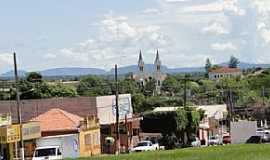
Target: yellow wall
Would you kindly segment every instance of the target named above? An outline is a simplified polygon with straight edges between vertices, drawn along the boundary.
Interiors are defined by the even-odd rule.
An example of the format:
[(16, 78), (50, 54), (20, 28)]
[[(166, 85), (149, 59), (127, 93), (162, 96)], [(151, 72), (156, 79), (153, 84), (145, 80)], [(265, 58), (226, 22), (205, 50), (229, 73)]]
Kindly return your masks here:
[(4, 126), (0, 127), (0, 143), (4, 144), (7, 143), (11, 143), (18, 142), (20, 139), (20, 125), (7, 125), (9, 126)]
[(79, 133), (80, 147), (80, 156), (84, 157), (89, 156), (97, 155), (101, 153), (100, 136), (100, 128), (95, 128), (97, 129), (93, 129), (82, 131)]

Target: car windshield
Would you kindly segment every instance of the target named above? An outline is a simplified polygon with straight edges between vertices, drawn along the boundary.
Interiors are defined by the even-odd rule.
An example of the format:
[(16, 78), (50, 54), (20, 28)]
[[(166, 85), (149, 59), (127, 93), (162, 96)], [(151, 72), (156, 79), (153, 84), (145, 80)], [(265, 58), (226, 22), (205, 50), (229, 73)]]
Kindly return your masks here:
[(42, 157), (51, 156), (55, 156), (56, 154), (56, 148), (47, 148), (45, 149), (37, 149), (35, 153), (35, 157)]
[(137, 144), (137, 147), (144, 146), (148, 146), (148, 142), (141, 142)]
[(197, 141), (197, 138), (196, 137), (192, 137), (191, 140), (192, 141)]

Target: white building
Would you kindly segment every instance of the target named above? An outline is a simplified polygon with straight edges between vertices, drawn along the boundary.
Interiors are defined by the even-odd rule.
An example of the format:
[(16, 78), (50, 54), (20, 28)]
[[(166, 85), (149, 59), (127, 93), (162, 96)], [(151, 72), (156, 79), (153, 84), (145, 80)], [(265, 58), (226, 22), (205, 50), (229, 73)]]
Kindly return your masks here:
[(241, 77), (242, 75), (242, 71), (238, 68), (234, 68), (222, 67), (220, 68), (212, 69), (208, 74), (210, 80), (218, 80), (222, 78), (226, 78)]

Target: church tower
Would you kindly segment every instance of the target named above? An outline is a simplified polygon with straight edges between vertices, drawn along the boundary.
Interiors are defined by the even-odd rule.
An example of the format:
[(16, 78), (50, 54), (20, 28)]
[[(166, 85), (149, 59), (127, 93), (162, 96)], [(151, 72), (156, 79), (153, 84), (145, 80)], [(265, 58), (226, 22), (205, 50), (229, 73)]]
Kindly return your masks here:
[(144, 86), (145, 82), (145, 72), (144, 63), (141, 50), (140, 51), (138, 63), (138, 68), (139, 72), (138, 73), (138, 77), (140, 84), (140, 85)]
[(154, 75), (155, 81), (156, 79), (156, 90), (159, 94), (160, 92), (161, 86), (163, 75), (162, 77), (161, 66), (161, 61), (160, 59), (158, 49), (156, 55), (156, 56), (154, 64), (155, 68)]

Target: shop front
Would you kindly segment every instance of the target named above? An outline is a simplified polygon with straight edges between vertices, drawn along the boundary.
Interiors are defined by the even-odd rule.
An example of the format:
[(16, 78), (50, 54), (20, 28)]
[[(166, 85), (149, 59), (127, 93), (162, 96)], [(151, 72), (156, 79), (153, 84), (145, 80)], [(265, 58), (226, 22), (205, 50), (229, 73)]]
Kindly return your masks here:
[(16, 125), (12, 125), (2, 126), (0, 128), (0, 151), (1, 155), (0, 155), (2, 159), (7, 160), (13, 160), (14, 158), (14, 153), (16, 153), (16, 143), (20, 141), (20, 125), (14, 124)]
[(25, 153), (25, 157), (32, 157), (35, 149), (36, 147), (36, 139), (40, 138), (41, 136), (40, 123), (38, 122), (34, 122), (34, 121), (32, 122), (24, 123), (22, 128), (22, 132), (24, 143)]

